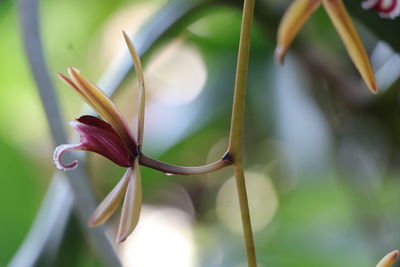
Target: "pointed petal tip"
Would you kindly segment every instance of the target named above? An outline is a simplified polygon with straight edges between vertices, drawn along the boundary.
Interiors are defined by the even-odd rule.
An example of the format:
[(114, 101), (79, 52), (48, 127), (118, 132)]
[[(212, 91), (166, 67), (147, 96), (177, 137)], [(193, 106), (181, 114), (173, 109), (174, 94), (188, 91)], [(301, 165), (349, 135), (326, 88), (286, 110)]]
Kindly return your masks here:
[(399, 250), (395, 250), (391, 252), (392, 256), (391, 254), (391, 259), (393, 260), (397, 259), (400, 254), (400, 251)]
[(372, 93), (376, 95), (378, 94), (378, 89), (376, 85), (374, 85), (369, 88)]
[(60, 79), (69, 84), (70, 82), (69, 78), (65, 76), (65, 75), (60, 72), (57, 72), (57, 75)]
[(397, 259), (399, 255), (399, 250), (395, 250), (391, 252), (384, 256), (376, 266), (377, 267), (392, 267), (395, 262)]
[(400, 255), (400, 251), (398, 250), (394, 250), (392, 253), (391, 257), (392, 261), (395, 261), (399, 256)]
[(89, 227), (97, 227), (99, 224), (98, 225), (93, 217), (89, 217), (91, 218), (89, 219), (87, 224), (88, 224)]
[(294, 0), (290, 5), (284, 14), (278, 27), (277, 36), (277, 42), (278, 46), (275, 52), (275, 58), (277, 63), (282, 64), (284, 57), (286, 52), (297, 35), (310, 16), (311, 16), (320, 5), (322, 0)]
[(116, 240), (117, 243), (121, 243), (125, 241), (128, 237), (130, 233), (119, 233)]
[(285, 52), (284, 48), (282, 46), (278, 45), (275, 50), (274, 54), (275, 62), (278, 65), (282, 65), (284, 64)]
[(96, 214), (91, 214), (93, 215), (89, 218), (88, 222), (88, 226), (91, 227), (95, 227), (99, 226), (103, 224), (103, 222), (98, 219), (100, 218), (97, 218)]
[(371, 92), (376, 95), (377, 93), (378, 95), (378, 88), (375, 78), (374, 74), (371, 71), (370, 76), (371, 78), (369, 80), (365, 80), (364, 78), (364, 81), (366, 85)]
[(324, 0), (323, 3), (326, 10), (348, 53), (353, 63), (363, 79), (368, 88), (375, 94), (377, 93), (377, 87), (375, 79), (374, 74), (370, 61), (363, 44), (356, 30), (345, 6), (342, 0)]
[(72, 77), (80, 75), (80, 70), (74, 67), (68, 67), (67, 69), (70, 76)]

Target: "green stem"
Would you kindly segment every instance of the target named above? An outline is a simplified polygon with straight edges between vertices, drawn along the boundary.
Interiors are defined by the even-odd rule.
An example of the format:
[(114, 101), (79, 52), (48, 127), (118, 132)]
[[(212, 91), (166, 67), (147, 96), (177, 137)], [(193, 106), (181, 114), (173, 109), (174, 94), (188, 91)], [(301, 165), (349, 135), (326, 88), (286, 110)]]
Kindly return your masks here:
[(225, 156), (219, 160), (208, 165), (188, 167), (184, 166), (179, 166), (168, 164), (146, 156), (140, 153), (139, 157), (139, 161), (140, 165), (148, 167), (171, 175), (175, 174), (182, 175), (195, 175), (204, 174), (216, 171), (225, 167), (232, 165), (230, 158)]
[(251, 224), (250, 216), (243, 166), (243, 130), (244, 116), (245, 96), (247, 81), (249, 54), (250, 50), (251, 32), (253, 21), (255, 0), (245, 0), (244, 2), (240, 40), (239, 47), (236, 74), (233, 105), (228, 153), (230, 154), (233, 160), (234, 170), (240, 207), (242, 223), (247, 255), (248, 267), (257, 267), (254, 242)]
[(234, 172), (236, 180), (237, 189), (239, 197), (239, 203), (241, 214), (242, 224), (245, 242), (246, 247), (247, 259), (249, 267), (256, 267), (257, 265), (256, 258), (254, 241), (253, 236), (250, 215), (248, 201), (246, 190), (245, 178), (243, 168), (242, 162), (235, 161), (234, 166)]
[(253, 21), (254, 5), (255, 0), (245, 0), (243, 11), (242, 24), (239, 47), (236, 74), (233, 106), (229, 142), (229, 151), (234, 155), (240, 153), (241, 154), (243, 139), (243, 132), (244, 112), (245, 98), (247, 79), (249, 55), (250, 42), (251, 38), (251, 30)]

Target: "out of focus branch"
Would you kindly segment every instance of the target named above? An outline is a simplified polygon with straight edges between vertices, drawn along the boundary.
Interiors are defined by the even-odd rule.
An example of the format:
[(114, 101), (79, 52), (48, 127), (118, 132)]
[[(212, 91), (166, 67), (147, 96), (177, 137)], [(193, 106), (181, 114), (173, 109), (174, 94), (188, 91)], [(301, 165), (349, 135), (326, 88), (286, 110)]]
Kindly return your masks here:
[[(56, 96), (55, 89), (50, 77), (44, 55), (40, 34), (38, 4), (36, 0), (20, 0), (19, 3), (20, 20), (24, 47), (33, 76), (35, 80), (40, 97), (50, 129), (53, 141), (58, 144), (67, 143), (67, 138), (63, 125), (63, 121)], [(105, 234), (102, 229), (89, 229), (87, 225), (87, 221), (91, 213), (95, 209), (96, 203), (95, 198), (84, 172), (84, 164), (77, 171), (68, 173), (68, 183), (72, 190), (74, 196), (79, 220), (82, 226), (88, 229), (84, 232), (89, 234), (89, 238), (95, 250), (105, 264), (112, 266), (120, 266), (119, 260)], [(30, 234), (26, 242), (36, 243), (35, 236), (43, 245), (42, 247), (24, 245), (20, 251), (14, 258), (10, 265), (13, 266), (20, 266), (20, 260), (25, 261), (26, 266), (33, 265), (39, 258), (42, 252), (40, 249), (51, 243), (53, 249), (59, 246), (62, 235), (58, 234), (47, 236), (52, 241), (43, 239), (46, 235), (42, 232), (48, 233), (49, 229), (57, 229), (54, 225), (58, 223), (51, 220), (43, 221), (45, 228), (36, 221), (37, 228), (36, 234)], [(52, 181), (54, 190), (66, 190), (67, 183), (62, 184), (56, 176)], [(57, 198), (59, 194), (50, 191), (45, 199), (48, 201), (53, 201)], [(55, 212), (49, 217), (56, 216), (60, 210), (50, 208), (49, 210)], [(42, 209), (38, 220), (46, 217)], [(72, 202), (72, 199), (64, 199), (67, 205)], [(51, 205), (45, 201), (43, 205), (47, 207)], [(70, 211), (63, 208), (59, 209), (64, 210), (67, 215)], [(65, 222), (61, 222), (60, 225), (65, 225)], [(68, 215), (63, 218), (68, 218)]]

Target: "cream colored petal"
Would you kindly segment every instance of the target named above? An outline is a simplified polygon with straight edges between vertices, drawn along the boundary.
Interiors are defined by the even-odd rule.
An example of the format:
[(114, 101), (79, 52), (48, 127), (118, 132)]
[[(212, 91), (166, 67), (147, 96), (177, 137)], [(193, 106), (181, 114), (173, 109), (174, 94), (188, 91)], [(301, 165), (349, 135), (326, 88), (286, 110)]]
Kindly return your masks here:
[(373, 93), (377, 93), (377, 87), (374, 74), (367, 54), (363, 45), (349, 16), (347, 11), (344, 5), (342, 0), (322, 0), (324, 6), (343, 42), (353, 62), (360, 73), (364, 81), (368, 87)]
[(282, 64), (286, 53), (288, 48), (299, 31), (310, 16), (319, 6), (322, 0), (294, 0), (285, 13), (281, 21), (278, 29), (277, 46), (275, 52), (275, 58), (278, 63)]
[(124, 201), (123, 205), (118, 234), (117, 238), (117, 242), (121, 243), (132, 233), (135, 228), (137, 224), (139, 219), (142, 202), (142, 195), (141, 178), (139, 165), (137, 157), (133, 167), (133, 172), (129, 179), (129, 182)]
[(94, 212), (89, 220), (88, 225), (92, 227), (98, 226), (102, 224), (109, 219), (109, 218), (116, 210), (119, 206), (125, 193), (127, 189), (130, 177), (132, 175), (133, 169), (129, 167), (120, 181), (106, 197), (100, 204)]
[(389, 253), (383, 258), (381, 260), (376, 266), (377, 267), (392, 267), (399, 255), (399, 251), (397, 250), (395, 250)]
[(145, 101), (145, 86), (144, 77), (141, 64), (140, 58), (132, 42), (126, 33), (123, 31), (124, 38), (129, 50), (134, 66), (137, 76), (139, 84), (138, 101), (138, 131), (137, 140), (139, 151), (143, 142), (144, 121)]
[(68, 68), (68, 71), (72, 80), (76, 87), (78, 87), (81, 93), (80, 94), (84, 96), (84, 100), (110, 124), (130, 149), (136, 149), (136, 142), (130, 131), (127, 123), (120, 112), (108, 96), (99, 88), (80, 74), (79, 70), (72, 68)]

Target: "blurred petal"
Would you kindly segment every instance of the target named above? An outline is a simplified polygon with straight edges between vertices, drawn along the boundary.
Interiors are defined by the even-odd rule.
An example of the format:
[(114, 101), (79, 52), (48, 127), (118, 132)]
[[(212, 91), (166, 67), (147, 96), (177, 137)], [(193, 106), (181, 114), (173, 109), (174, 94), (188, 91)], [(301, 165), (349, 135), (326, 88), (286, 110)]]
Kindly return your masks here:
[(74, 90), (78, 92), (87, 104), (88, 104), (97, 112), (111, 125), (121, 138), (127, 145), (132, 151), (136, 151), (136, 142), (130, 131), (127, 123), (117, 108), (108, 96), (104, 94), (104, 92), (95, 85), (80, 74), (79, 70), (72, 68), (68, 68), (68, 70), (71, 80), (59, 73), (60, 78), (73, 88)]
[(116, 210), (119, 206), (128, 186), (129, 179), (132, 174), (133, 169), (129, 167), (120, 181), (107, 196), (100, 204), (94, 212), (89, 220), (88, 225), (94, 227), (103, 224)]
[(392, 267), (399, 255), (399, 251), (397, 250), (396, 250), (389, 253), (383, 258), (381, 260), (376, 266), (377, 267)]
[(144, 121), (145, 101), (145, 84), (144, 79), (140, 58), (132, 42), (125, 32), (123, 31), (124, 38), (129, 50), (134, 66), (137, 76), (139, 84), (138, 103), (138, 110), (139, 108), (138, 115), (138, 133), (137, 138), (138, 150), (140, 151), (141, 146), (143, 142)]
[(394, 19), (400, 15), (400, 4), (399, 0), (368, 0), (363, 2), (362, 3), (362, 7), (365, 9), (373, 9), (378, 12), (381, 17)]
[(117, 240), (120, 243), (124, 241), (132, 232), (135, 228), (137, 224), (139, 219), (142, 201), (142, 197), (141, 178), (139, 165), (137, 157), (134, 163), (133, 169), (133, 173), (130, 175), (129, 182), (124, 201), (122, 211), (120, 222), (118, 235)]
[(73, 145), (64, 145), (58, 146), (55, 150), (53, 157), (55, 163), (58, 168), (64, 170), (69, 170), (74, 168), (77, 166), (77, 162), (75, 161), (67, 165), (63, 164), (61, 160), (61, 157), (64, 152), (72, 150), (82, 150), (94, 152), (102, 155), (117, 164), (124, 167), (128, 167), (132, 166), (133, 160), (133, 156), (126, 145), (115, 131), (109, 124), (102, 120), (92, 116), (83, 116), (75, 121), (70, 122), (71, 126), (80, 134), (80, 143)]
[(98, 112), (95, 106), (90, 100), (90, 99), (86, 97), (86, 95), (78, 88), (76, 84), (67, 77), (61, 73), (58, 73), (59, 78), (63, 81), (78, 93), (88, 105), (89, 105), (97, 112)]
[(299, 31), (309, 17), (316, 9), (320, 5), (321, 1), (319, 0), (295, 0), (289, 7), (285, 13), (280, 23), (278, 31), (277, 46), (275, 52), (275, 58), (278, 63), (282, 64), (286, 53), (288, 48)]
[(367, 55), (363, 45), (345, 8), (343, 4), (342, 0), (323, 0), (323, 4), (327, 12), (340, 36), (353, 62), (360, 73), (364, 81), (368, 87), (373, 93), (377, 93), (377, 87), (373, 71)]

